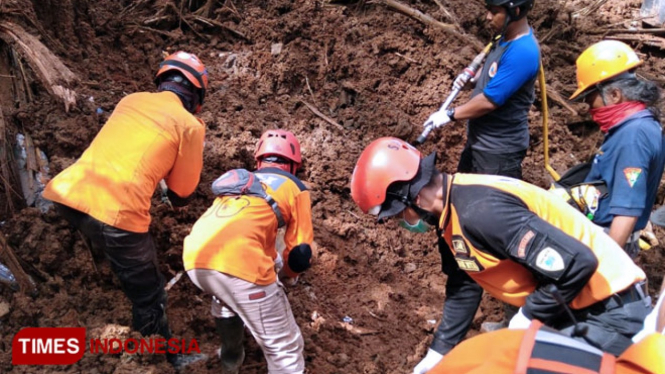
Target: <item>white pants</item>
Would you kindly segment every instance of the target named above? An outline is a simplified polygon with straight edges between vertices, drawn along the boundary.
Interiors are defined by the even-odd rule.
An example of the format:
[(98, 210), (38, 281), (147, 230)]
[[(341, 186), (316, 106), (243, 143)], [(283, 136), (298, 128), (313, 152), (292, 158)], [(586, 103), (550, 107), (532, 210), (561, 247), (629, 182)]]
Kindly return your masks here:
[(218, 299), (221, 303), (213, 302), (211, 311), (215, 318), (229, 317), (228, 312), (224, 314), (222, 310), (225, 306), (240, 317), (263, 351), (270, 374), (302, 374), (304, 370), (304, 360), (303, 353), (304, 343), (301, 332), (296, 323), (284, 290), (278, 282), (265, 286), (258, 285), (214, 270), (202, 269), (191, 269), (187, 273), (193, 283), (202, 290)]

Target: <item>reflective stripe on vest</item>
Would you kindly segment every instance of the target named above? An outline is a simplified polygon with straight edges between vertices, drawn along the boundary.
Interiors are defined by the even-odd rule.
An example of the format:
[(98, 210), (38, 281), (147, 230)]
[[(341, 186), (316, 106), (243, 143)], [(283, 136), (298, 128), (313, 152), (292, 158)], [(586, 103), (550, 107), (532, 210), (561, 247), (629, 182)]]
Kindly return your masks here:
[(525, 334), (519, 351), (515, 374), (548, 374), (557, 373), (580, 374), (609, 374), (614, 373), (615, 363), (615, 357), (596, 348), (570, 338), (554, 331), (547, 331), (539, 321), (533, 321), (531, 325)]

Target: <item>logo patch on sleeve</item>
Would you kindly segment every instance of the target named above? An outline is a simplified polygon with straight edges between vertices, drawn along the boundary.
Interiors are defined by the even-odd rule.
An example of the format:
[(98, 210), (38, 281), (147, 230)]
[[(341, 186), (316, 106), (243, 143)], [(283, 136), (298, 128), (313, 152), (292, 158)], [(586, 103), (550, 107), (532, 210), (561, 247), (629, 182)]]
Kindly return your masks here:
[(522, 238), (520, 241), (518, 248), (517, 257), (522, 258), (522, 259), (526, 257), (526, 253), (525, 252), (528, 245), (535, 235), (535, 233), (531, 230), (529, 230)]
[(498, 69), (498, 65), (496, 61), (494, 61), (490, 66), (488, 70), (488, 74), (490, 78), (493, 78), (496, 74)]
[(642, 172), (642, 168), (626, 168), (623, 170), (627, 181), (631, 188), (634, 186)]
[(550, 272), (556, 272), (564, 269), (565, 265), (564, 261), (561, 255), (554, 249), (550, 247), (546, 247), (539, 253), (536, 259), (536, 266), (541, 269)]

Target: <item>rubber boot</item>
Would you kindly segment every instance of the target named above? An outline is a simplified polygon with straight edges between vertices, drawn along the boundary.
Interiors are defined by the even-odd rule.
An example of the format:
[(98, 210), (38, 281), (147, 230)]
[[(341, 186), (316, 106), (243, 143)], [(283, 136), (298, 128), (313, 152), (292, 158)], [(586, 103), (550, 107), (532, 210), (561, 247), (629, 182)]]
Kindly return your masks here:
[[(134, 323), (140, 326), (138, 330), (145, 336), (149, 336), (154, 334), (158, 334), (168, 341), (172, 336), (165, 310), (164, 303), (160, 303), (147, 311), (138, 310), (135, 314)], [(208, 358), (206, 354), (193, 353), (189, 354), (173, 353), (166, 351), (166, 358), (167, 360), (177, 371), (191, 364)]]
[(221, 338), (221, 348), (220, 355), (222, 366), (222, 374), (238, 374), (245, 357), (244, 346), (244, 324), (241, 318), (237, 315), (230, 318), (215, 318), (216, 331)]

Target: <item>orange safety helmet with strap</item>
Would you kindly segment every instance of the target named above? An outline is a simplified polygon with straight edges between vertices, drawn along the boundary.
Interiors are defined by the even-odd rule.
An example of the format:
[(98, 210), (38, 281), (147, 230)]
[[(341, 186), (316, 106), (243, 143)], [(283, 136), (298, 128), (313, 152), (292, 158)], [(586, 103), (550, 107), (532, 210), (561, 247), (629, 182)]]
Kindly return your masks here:
[[(275, 167), (283, 170), (295, 175), (296, 171), (302, 162), (300, 145), (294, 134), (289, 131), (277, 129), (278, 130), (269, 130), (263, 133), (256, 148), (254, 156), (257, 163), (257, 169), (268, 167)], [(284, 163), (279, 159), (285, 159), (289, 161), (288, 165)], [(278, 156), (274, 160), (270, 156)]]
[[(399, 213), (407, 207), (411, 206), (411, 200), (429, 180), (434, 171), (435, 153), (423, 159), (421, 153), (410, 144), (400, 139), (392, 137), (384, 137), (376, 140), (369, 144), (361, 154), (355, 166), (351, 180), (351, 195), (354, 201), (363, 212), (378, 216), (380, 220)], [(389, 188), (399, 182), (409, 182), (409, 186), (398, 193), (394, 191), (389, 192)], [(421, 168), (421, 163), (426, 166)]]
[(631, 47), (622, 42), (614, 40), (605, 40), (594, 44), (585, 50), (576, 61), (578, 89), (570, 96), (570, 100), (583, 98), (589, 91), (600, 83), (615, 78), (622, 74), (630, 71), (643, 63)]
[(164, 61), (160, 63), (159, 69), (155, 77), (155, 82), (158, 86), (166, 73), (176, 71), (180, 73), (197, 89), (199, 97), (199, 102), (194, 112), (195, 113), (199, 112), (203, 103), (208, 87), (208, 73), (206, 68), (196, 55), (182, 51), (178, 51), (168, 56)]

